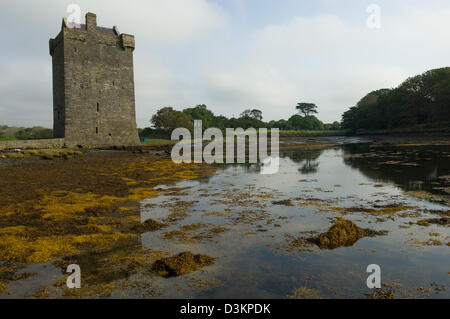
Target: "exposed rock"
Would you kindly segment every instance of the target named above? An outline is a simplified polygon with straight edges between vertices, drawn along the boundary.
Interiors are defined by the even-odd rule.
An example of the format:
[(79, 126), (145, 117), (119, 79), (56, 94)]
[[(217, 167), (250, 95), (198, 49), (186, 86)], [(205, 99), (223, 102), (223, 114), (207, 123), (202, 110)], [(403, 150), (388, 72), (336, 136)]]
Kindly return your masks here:
[(384, 235), (388, 232), (384, 231), (380, 231), (380, 232), (369, 229), (364, 229), (359, 227), (351, 221), (340, 219), (326, 232), (315, 237), (310, 238), (307, 240), (319, 246), (322, 249), (333, 249), (341, 247), (347, 247), (351, 246), (355, 243), (360, 239), (364, 237), (371, 237)]
[(153, 265), (153, 269), (157, 272), (164, 277), (173, 277), (182, 275), (190, 273), (199, 269), (205, 266), (212, 265), (214, 262), (215, 258), (205, 255), (201, 255), (199, 254), (195, 255), (190, 252), (183, 252), (175, 256), (160, 259), (156, 261)]
[(137, 225), (132, 228), (133, 231), (141, 234), (147, 232), (155, 231), (167, 226), (166, 224), (163, 224), (159, 222), (152, 219), (150, 219), (142, 223)]
[(381, 288), (377, 289), (376, 290), (376, 291), (372, 293), (365, 295), (370, 299), (395, 299), (395, 295), (392, 289), (385, 290)]
[(286, 199), (288, 200), (274, 201), (271, 203), (274, 205), (279, 205), (290, 206), (294, 206), (294, 205), (290, 199)]

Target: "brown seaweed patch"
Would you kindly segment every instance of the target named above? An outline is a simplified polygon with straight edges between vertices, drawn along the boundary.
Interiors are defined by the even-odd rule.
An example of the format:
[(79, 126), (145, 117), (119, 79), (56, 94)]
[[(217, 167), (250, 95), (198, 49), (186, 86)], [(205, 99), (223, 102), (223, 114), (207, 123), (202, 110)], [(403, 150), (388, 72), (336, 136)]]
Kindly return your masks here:
[(14, 270), (12, 270), (5, 268), (0, 268), (0, 293), (8, 288), (7, 282), (10, 281), (17, 281), (19, 280), (28, 278), (37, 274), (37, 273), (33, 272), (29, 272), (19, 273)]
[(364, 207), (359, 206), (353, 207), (345, 208), (345, 212), (350, 213), (357, 213), (361, 212), (364, 213), (368, 213), (374, 216), (387, 215), (391, 215), (395, 214), (399, 212), (414, 209), (418, 207), (412, 206), (405, 206), (397, 204), (390, 204), (392, 205), (376, 206), (372, 207), (374, 208)]
[(288, 200), (274, 201), (272, 203), (273, 205), (288, 206), (294, 206), (294, 205), (290, 199), (286, 199)]
[(376, 231), (369, 229), (364, 229), (357, 226), (354, 222), (347, 220), (339, 219), (328, 231), (317, 236), (309, 238), (308, 241), (312, 242), (322, 249), (335, 249), (341, 247), (347, 247), (351, 246), (356, 243), (360, 239), (366, 237), (371, 237), (384, 235), (388, 232), (384, 231)]
[(417, 225), (424, 226), (429, 226), (432, 224), (434, 224), (444, 226), (449, 226), (450, 224), (450, 218), (448, 217), (445, 217), (441, 218), (433, 218), (425, 219), (417, 221)]
[(190, 273), (195, 271), (206, 266), (213, 265), (215, 258), (205, 255), (198, 254), (196, 255), (190, 252), (183, 252), (175, 256), (163, 258), (154, 262), (153, 269), (160, 275), (167, 278), (172, 277), (178, 276)]
[(433, 194), (423, 191), (408, 191), (410, 192), (405, 192), (405, 195), (416, 198), (424, 200), (446, 204), (448, 205), (450, 202), (450, 196), (448, 195), (443, 195)]
[(310, 288), (304, 287), (302, 287), (295, 290), (292, 295), (287, 296), (288, 299), (321, 299), (320, 293), (318, 290)]
[(373, 293), (367, 294), (365, 295), (370, 299), (395, 299), (395, 295), (393, 290), (392, 289), (388, 289), (378, 288)]
[(136, 225), (131, 229), (135, 232), (140, 234), (153, 231), (156, 231), (162, 228), (167, 226), (168, 225), (159, 222), (152, 219), (149, 219), (147, 220), (141, 224)]

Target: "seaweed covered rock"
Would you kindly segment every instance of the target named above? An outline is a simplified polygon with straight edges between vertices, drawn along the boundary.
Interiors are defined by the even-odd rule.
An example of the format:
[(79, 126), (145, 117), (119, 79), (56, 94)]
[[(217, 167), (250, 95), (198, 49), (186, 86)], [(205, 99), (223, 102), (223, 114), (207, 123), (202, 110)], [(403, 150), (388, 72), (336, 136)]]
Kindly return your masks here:
[(354, 222), (342, 219), (340, 219), (326, 232), (321, 234), (316, 237), (309, 238), (308, 241), (312, 242), (318, 246), (322, 249), (333, 249), (341, 247), (347, 247), (351, 246), (355, 243), (360, 239), (364, 237), (372, 237), (381, 235), (385, 235), (387, 232), (383, 231), (379, 232), (373, 230), (360, 228)]
[(182, 275), (190, 273), (199, 269), (205, 266), (212, 265), (214, 262), (215, 258), (205, 255), (201, 255), (199, 254), (195, 255), (190, 252), (183, 252), (175, 256), (160, 259), (156, 261), (153, 265), (153, 269), (157, 272), (164, 277), (173, 277)]
[(395, 299), (395, 295), (393, 290), (385, 290), (381, 288), (379, 288), (375, 290), (375, 292), (368, 294), (364, 294), (370, 299)]
[(162, 228), (167, 226), (166, 224), (158, 223), (160, 222), (150, 219), (142, 223), (137, 225), (132, 228), (133, 231), (140, 234), (153, 231), (156, 231)]
[(294, 206), (294, 205), (290, 199), (286, 199), (288, 200), (273, 201), (272, 203), (273, 205), (286, 206)]
[(429, 226), (432, 224), (434, 224), (444, 226), (450, 226), (450, 218), (448, 217), (444, 217), (440, 218), (431, 218), (418, 221), (417, 224), (421, 226)]

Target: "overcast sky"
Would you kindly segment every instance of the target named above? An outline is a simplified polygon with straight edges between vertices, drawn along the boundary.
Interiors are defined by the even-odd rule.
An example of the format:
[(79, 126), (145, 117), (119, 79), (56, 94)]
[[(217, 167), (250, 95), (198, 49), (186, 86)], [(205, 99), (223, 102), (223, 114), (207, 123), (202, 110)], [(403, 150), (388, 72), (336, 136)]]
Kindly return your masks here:
[[(2, 45), (0, 52), (0, 124), (27, 126), (41, 125), (52, 127), (52, 103), (51, 58), (48, 52), (48, 39), (57, 35), (69, 4), (76, 3), (81, 7), (82, 23), (86, 12), (96, 12), (99, 25), (107, 27), (118, 26), (120, 32), (136, 35), (135, 69), (137, 122), (139, 127), (149, 126), (149, 119), (159, 107), (172, 106), (177, 109), (205, 104), (218, 115), (237, 116), (246, 108), (261, 108), (265, 120), (287, 118), (294, 114), (296, 102), (313, 102), (319, 106), (319, 118), (326, 123), (339, 120), (342, 113), (367, 93), (376, 89), (396, 86), (408, 77), (421, 73), (429, 69), (450, 65), (450, 1), (427, 0), (366, 1), (360, 0), (166, 0), (92, 0), (86, 1), (44, 0), (34, 1), (16, 0), (2, 3), (0, 14), (0, 30)], [(374, 2), (381, 10), (381, 28), (368, 28), (366, 8)]]

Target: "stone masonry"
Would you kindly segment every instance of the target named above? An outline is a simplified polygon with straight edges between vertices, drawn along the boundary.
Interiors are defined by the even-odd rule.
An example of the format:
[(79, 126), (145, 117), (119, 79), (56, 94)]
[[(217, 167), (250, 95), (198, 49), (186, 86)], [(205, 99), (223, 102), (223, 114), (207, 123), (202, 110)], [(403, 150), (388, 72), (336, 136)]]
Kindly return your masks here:
[(133, 60), (133, 53), (135, 46), (134, 35), (120, 34), (116, 26), (110, 29), (97, 26), (96, 14), (86, 13), (86, 24), (76, 25), (70, 25), (64, 18), (61, 30), (56, 39), (51, 39), (49, 44), (53, 65), (53, 98), (54, 120), (54, 138), (64, 138), (66, 146), (82, 145), (91, 147), (118, 146), (140, 146), (136, 123)]

